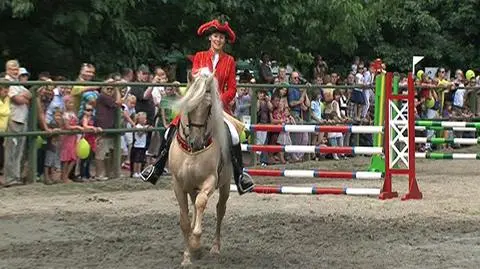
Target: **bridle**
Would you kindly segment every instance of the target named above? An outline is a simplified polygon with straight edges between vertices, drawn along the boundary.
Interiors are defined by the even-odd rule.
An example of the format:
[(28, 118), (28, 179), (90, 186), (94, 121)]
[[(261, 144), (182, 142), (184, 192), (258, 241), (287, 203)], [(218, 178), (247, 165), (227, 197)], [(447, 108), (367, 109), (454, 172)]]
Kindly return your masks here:
[[(190, 131), (191, 128), (196, 128), (200, 129), (207, 128), (208, 122), (211, 116), (211, 114), (212, 104), (209, 104), (207, 112), (207, 116), (204, 122), (202, 123), (198, 123), (192, 122), (191, 117), (188, 115), (191, 113), (187, 113), (188, 122), (186, 125), (180, 118), (180, 124), (182, 128), (182, 133), (183, 133), (185, 137), (185, 141), (189, 147), (191, 152), (195, 151), (193, 149), (193, 141), (190, 137), (191, 132)], [(211, 133), (207, 132), (205, 132), (204, 143), (203, 148), (207, 147), (211, 142)], [(208, 90), (204, 93), (210, 93), (210, 90)]]

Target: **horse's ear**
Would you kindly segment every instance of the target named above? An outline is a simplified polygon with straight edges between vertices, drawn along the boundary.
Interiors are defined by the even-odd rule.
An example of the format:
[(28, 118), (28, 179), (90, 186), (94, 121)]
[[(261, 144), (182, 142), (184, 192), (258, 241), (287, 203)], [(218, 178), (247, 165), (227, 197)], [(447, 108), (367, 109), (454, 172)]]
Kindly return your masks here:
[(193, 83), (194, 79), (193, 74), (190, 70), (187, 75), (187, 84), (189, 84)]

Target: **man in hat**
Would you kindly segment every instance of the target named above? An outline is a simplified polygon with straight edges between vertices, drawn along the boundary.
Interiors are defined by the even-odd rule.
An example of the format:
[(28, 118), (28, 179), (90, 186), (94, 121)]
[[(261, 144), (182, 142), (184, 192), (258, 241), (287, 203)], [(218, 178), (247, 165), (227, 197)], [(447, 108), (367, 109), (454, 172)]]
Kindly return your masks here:
[[(215, 77), (218, 82), (220, 96), (225, 111), (231, 115), (232, 113), (229, 105), (236, 95), (236, 64), (234, 58), (230, 55), (224, 52), (224, 47), (227, 40), (231, 43), (235, 43), (236, 35), (227, 23), (222, 23), (216, 19), (200, 26), (197, 32), (198, 36), (203, 36), (207, 35), (210, 42), (210, 50), (197, 52), (193, 58), (193, 63), (192, 72), (193, 76), (200, 74), (211, 74), (215, 69)], [(252, 190), (254, 185), (249, 175), (243, 173), (243, 162), (239, 135), (233, 124), (226, 119), (224, 119), (232, 138), (232, 145), (231, 149), (233, 170), (235, 183), (240, 194), (241, 195)], [(165, 139), (162, 143), (158, 160), (154, 165), (146, 167), (141, 174), (143, 180), (155, 184), (163, 172), (168, 156), (168, 152), (178, 124), (180, 117), (177, 116), (172, 122), (165, 135)]]

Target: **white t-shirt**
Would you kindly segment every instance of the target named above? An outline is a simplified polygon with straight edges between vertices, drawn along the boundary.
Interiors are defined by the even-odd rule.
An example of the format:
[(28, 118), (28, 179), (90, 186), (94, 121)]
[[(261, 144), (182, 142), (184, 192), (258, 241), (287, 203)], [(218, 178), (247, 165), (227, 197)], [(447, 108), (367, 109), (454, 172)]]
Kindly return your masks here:
[(464, 84), (460, 83), (458, 87), (455, 92), (454, 96), (453, 105), (457, 107), (462, 107), (463, 109), (464, 103), (464, 98), (466, 91), (464, 87)]
[[(357, 73), (355, 76), (355, 84), (358, 85), (364, 85), (364, 77), (361, 73)], [(353, 90), (359, 91), (363, 91), (363, 89), (361, 88), (356, 88)]]
[(152, 92), (152, 97), (155, 105), (158, 106), (160, 104), (162, 97), (165, 93), (165, 87), (153, 87)]
[[(135, 132), (134, 135), (135, 140), (134, 144), (134, 148), (146, 148), (147, 141), (147, 137), (146, 133), (142, 132)], [(140, 125), (142, 124), (138, 124), (134, 127), (139, 128), (145, 128), (145, 126)]]
[[(130, 117), (134, 116), (136, 112), (135, 107), (129, 108), (126, 104), (122, 104), (122, 107), (123, 111), (127, 111), (127, 112)], [(132, 128), (131, 124), (130, 123), (130, 122), (125, 119), (124, 120), (126, 128)]]
[[(23, 86), (19, 85), (11, 85), (13, 86), (9, 86), (9, 90), (8, 95), (11, 100), (10, 105), (10, 120), (14, 121), (15, 122), (25, 124), (28, 122), (29, 106), (30, 105), (24, 104), (17, 104), (12, 100), (14, 96), (20, 95), (30, 91), (29, 90)], [(5, 78), (10, 81), (19, 81), (7, 75), (6, 74)]]

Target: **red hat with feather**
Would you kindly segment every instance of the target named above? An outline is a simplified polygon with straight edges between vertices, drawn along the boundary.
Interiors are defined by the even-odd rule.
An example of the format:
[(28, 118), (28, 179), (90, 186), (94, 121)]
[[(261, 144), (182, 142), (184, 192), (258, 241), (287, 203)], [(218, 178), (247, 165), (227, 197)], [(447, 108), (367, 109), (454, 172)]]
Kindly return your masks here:
[(227, 36), (228, 40), (230, 43), (234, 43), (236, 39), (236, 36), (234, 32), (230, 27), (228, 23), (229, 22), (222, 23), (218, 20), (212, 20), (212, 21), (205, 23), (198, 28), (197, 33), (200, 36), (207, 35), (211, 34), (215, 32), (219, 32), (224, 34)]

